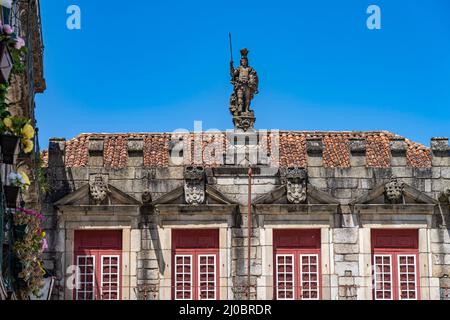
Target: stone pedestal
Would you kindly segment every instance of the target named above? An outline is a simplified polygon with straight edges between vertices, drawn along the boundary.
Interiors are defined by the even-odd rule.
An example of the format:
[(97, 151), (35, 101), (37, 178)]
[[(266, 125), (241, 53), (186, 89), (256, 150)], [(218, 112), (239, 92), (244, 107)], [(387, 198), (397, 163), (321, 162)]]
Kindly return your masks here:
[(249, 111), (251, 112), (239, 112), (237, 115), (233, 116), (233, 122), (236, 130), (242, 130), (245, 132), (254, 128), (254, 125), (256, 121), (256, 119), (253, 111)]

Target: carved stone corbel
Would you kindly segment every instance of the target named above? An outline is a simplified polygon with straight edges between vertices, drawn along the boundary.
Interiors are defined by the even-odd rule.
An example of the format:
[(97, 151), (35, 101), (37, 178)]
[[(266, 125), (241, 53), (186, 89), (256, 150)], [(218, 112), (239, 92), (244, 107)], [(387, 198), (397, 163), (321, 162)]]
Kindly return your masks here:
[(150, 190), (146, 189), (148, 190), (144, 190), (142, 194), (142, 203), (145, 205), (151, 204), (152, 202), (152, 196)]
[(404, 184), (403, 182), (399, 182), (397, 178), (395, 176), (391, 176), (390, 180), (385, 186), (385, 196), (386, 202), (393, 204), (398, 204), (403, 202), (403, 194)]
[(287, 199), (289, 203), (294, 204), (301, 204), (306, 203), (307, 199), (307, 173), (306, 169), (298, 167), (291, 167), (283, 170), (282, 174), (285, 185), (286, 183), (287, 195)]
[(103, 203), (107, 198), (110, 193), (109, 187), (108, 184), (108, 175), (102, 175), (98, 174), (100, 175), (93, 175), (90, 177), (89, 186), (89, 193), (91, 198), (97, 206)]
[(199, 205), (205, 203), (205, 171), (204, 167), (200, 166), (189, 166), (185, 168), (184, 174), (185, 182), (184, 187), (185, 203), (192, 205)]

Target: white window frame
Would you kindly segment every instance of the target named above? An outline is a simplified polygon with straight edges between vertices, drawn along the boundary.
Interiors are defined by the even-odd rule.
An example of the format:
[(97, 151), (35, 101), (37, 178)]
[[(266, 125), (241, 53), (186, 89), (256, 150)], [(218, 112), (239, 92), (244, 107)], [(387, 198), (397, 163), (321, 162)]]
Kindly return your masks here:
[[(295, 255), (293, 254), (276, 254), (276, 258), (275, 256), (276, 262), (276, 299), (279, 300), (294, 300), (296, 299), (296, 295), (295, 274), (296, 274), (295, 269)], [(284, 267), (286, 267), (286, 257), (291, 257), (292, 265), (292, 292), (293, 290), (292, 298), (280, 298), (279, 295), (279, 261), (278, 257), (283, 257), (284, 259)], [(284, 273), (285, 279), (284, 283), (286, 284), (287, 283), (286, 279), (286, 275), (288, 274), (285, 269)], [(284, 290), (286, 297), (286, 287)]]
[[(100, 299), (103, 300), (103, 291), (104, 283), (103, 278), (104, 274), (103, 272), (104, 262), (104, 258), (108, 258), (110, 262), (111, 258), (117, 258), (117, 274), (109, 272), (109, 274), (110, 279), (112, 275), (117, 275), (117, 290), (116, 294), (117, 298), (115, 299), (106, 299), (109, 300), (119, 300), (120, 292), (121, 288), (120, 287), (120, 276), (121, 278), (120, 271), (121, 270), (120, 265), (121, 261), (120, 260), (120, 255), (100, 255), (101, 265), (100, 275), (101, 279), (100, 294)], [(109, 295), (114, 292), (113, 290), (109, 289)], [(113, 284), (111, 283), (113, 282), (109, 281), (109, 285)], [(111, 263), (110, 266), (111, 268)]]
[[(393, 267), (393, 255), (391, 254), (375, 254), (373, 255), (374, 277), (374, 300), (384, 301), (394, 300), (394, 288)], [(391, 298), (389, 299), (384, 298), (384, 293), (387, 292), (384, 288), (384, 286), (385, 282), (383, 278), (381, 282), (383, 286), (382, 290), (383, 294), (383, 298), (381, 299), (377, 298), (377, 285), (378, 281), (377, 274), (377, 269), (376, 259), (377, 257), (381, 257), (383, 262), (383, 258), (388, 257), (390, 262), (389, 264), (390, 268), (390, 273), (391, 291), (390, 289), (391, 295), (390, 293)], [(384, 270), (382, 270), (381, 273), (384, 277), (385, 273)], [(384, 261), (381, 266), (384, 267)]]
[[(92, 300), (96, 300), (95, 294), (96, 292), (95, 286), (96, 270), (96, 262), (95, 255), (78, 255), (77, 258), (77, 269), (80, 270), (80, 259), (83, 258), (85, 259), (92, 258), (93, 263), (92, 266), (93, 270), (92, 271)], [(78, 273), (77, 277), (76, 290), (76, 300), (82, 301), (87, 301), (86, 296), (86, 290), (80, 290), (82, 285), (81, 281), (81, 272), (76, 272)], [(83, 293), (85, 299), (81, 300), (78, 297), (78, 296), (79, 293)], [(87, 282), (83, 282), (83, 285), (87, 285), (89, 283)], [(83, 263), (83, 267), (87, 268), (87, 265)], [(84, 276), (86, 276), (86, 273), (83, 273)]]
[[(300, 287), (299, 289), (301, 293), (301, 300), (320, 300), (320, 278), (319, 267), (320, 269), (319, 262), (319, 255), (317, 254), (300, 254), (299, 257), (300, 261), (299, 266), (300, 266), (299, 270), (300, 282)], [(317, 293), (317, 297), (315, 298), (311, 298), (311, 294), (314, 290), (309, 288), (308, 290), (310, 294), (310, 298), (304, 298), (303, 295), (304, 288), (303, 275), (303, 263), (302, 258), (304, 257), (308, 257), (309, 263), (311, 259), (311, 257), (315, 257), (316, 259), (316, 271), (317, 272), (313, 273), (309, 270), (308, 274), (310, 279), (311, 279), (311, 275), (316, 275), (317, 283), (317, 289), (314, 289)], [(312, 264), (310, 262), (309, 264), (309, 269), (311, 265)], [(308, 282), (311, 283), (311, 280)]]
[[(194, 283), (193, 274), (193, 264), (194, 260), (192, 254), (176, 254), (174, 258), (175, 261), (174, 266), (175, 270), (174, 271), (174, 299), (176, 300), (184, 300), (188, 301), (193, 300), (193, 287)], [(188, 291), (184, 291), (184, 275), (186, 274), (184, 271), (184, 258), (187, 257), (190, 259), (190, 290), (189, 288), (190, 295), (190, 299), (185, 299), (184, 297), (184, 293)], [(183, 290), (182, 288), (183, 297), (182, 299), (178, 299), (177, 296), (177, 275), (179, 274), (177, 271), (177, 258), (180, 258), (178, 257), (183, 258), (183, 265), (182, 263), (183, 269), (182, 273), (183, 277)]]
[[(198, 257), (198, 299), (201, 300), (216, 300), (217, 290), (217, 285), (216, 281), (217, 277), (217, 268), (216, 255), (214, 254), (199, 254)], [(214, 268), (214, 292), (214, 297), (210, 299), (209, 298), (205, 299), (201, 299), (201, 269), (200, 271), (201, 265), (200, 260), (203, 256), (207, 259), (207, 263), (206, 266), (209, 266), (208, 262), (208, 258), (212, 257), (214, 260), (213, 264)], [(209, 272), (207, 270), (206, 275), (209, 275)], [(207, 288), (206, 293), (209, 293), (209, 290)], [(207, 279), (206, 283), (209, 284), (209, 282)]]
[[(417, 264), (416, 255), (414, 254), (398, 254), (397, 256), (398, 280), (398, 299), (401, 300), (418, 300), (418, 293), (417, 289), (418, 285), (417, 272)], [(413, 299), (408, 298), (404, 299), (402, 297), (401, 283), (400, 260), (401, 257), (406, 257), (406, 262), (411, 256), (414, 260), (413, 264), (414, 268), (414, 290), (415, 298)], [(407, 277), (410, 274), (408, 270), (407, 269), (406, 273)], [(406, 268), (407, 267), (409, 266), (408, 262), (407, 261)], [(407, 292), (412, 291), (412, 290), (407, 289)], [(407, 283), (408, 285), (409, 281), (407, 278)]]

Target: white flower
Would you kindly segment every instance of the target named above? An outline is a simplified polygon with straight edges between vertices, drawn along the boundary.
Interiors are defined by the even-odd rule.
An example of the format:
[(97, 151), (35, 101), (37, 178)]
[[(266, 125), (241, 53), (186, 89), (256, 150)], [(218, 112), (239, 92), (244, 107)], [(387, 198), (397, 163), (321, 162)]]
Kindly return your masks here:
[(15, 186), (19, 186), (19, 187), (26, 184), (26, 182), (22, 175), (18, 173), (14, 172), (11, 172), (8, 176), (8, 180), (11, 185)]
[(0, 5), (7, 8), (11, 9), (12, 5), (12, 0), (0, 0)]
[(17, 179), (17, 173), (13, 172), (12, 172), (8, 175), (8, 179), (11, 184), (14, 184)]

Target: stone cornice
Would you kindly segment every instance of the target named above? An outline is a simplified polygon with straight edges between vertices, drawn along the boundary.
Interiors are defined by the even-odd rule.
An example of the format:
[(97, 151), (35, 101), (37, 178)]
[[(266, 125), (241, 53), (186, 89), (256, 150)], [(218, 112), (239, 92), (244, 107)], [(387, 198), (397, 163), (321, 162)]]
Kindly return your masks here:
[(238, 205), (232, 204), (205, 204), (201, 205), (171, 204), (159, 204), (154, 206), (155, 217), (159, 225), (167, 224), (190, 223), (196, 222), (209, 224), (214, 223), (228, 223), (231, 227), (235, 225), (237, 221)]
[(338, 212), (339, 206), (338, 204), (258, 204), (253, 206), (258, 219), (258, 223), (260, 227), (269, 224), (287, 224), (285, 223), (297, 224), (326, 225), (332, 227), (334, 226), (335, 216)]

